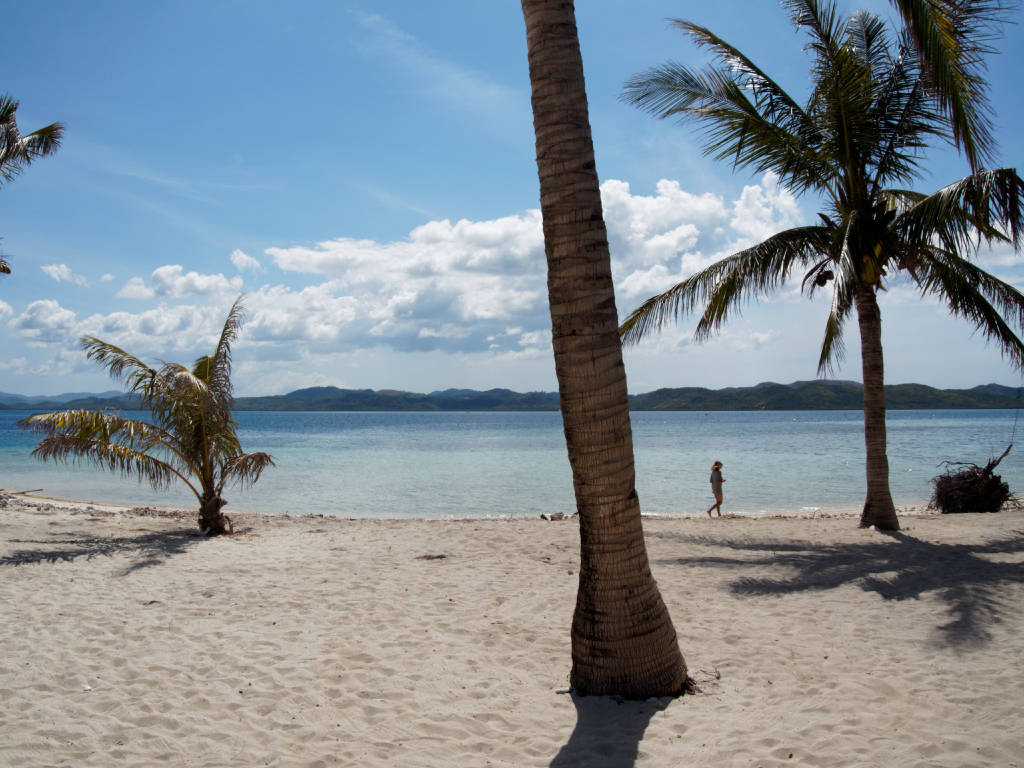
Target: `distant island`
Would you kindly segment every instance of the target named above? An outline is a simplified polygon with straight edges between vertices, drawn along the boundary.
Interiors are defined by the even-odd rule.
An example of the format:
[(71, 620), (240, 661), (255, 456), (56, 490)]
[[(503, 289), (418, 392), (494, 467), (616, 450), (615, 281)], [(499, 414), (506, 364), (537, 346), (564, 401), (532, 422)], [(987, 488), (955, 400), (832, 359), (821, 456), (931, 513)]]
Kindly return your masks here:
[[(520, 393), (501, 388), (488, 390), (450, 389), (423, 394), (397, 390), (343, 389), (329, 386), (299, 389), (284, 395), (236, 398), (235, 409), (241, 411), (554, 411), (558, 409), (558, 394), (554, 392)], [(858, 410), (862, 408), (862, 387), (856, 381), (814, 380), (782, 384), (768, 382), (749, 387), (734, 387), (715, 390), (697, 387), (667, 388), (629, 397), (632, 411)], [(1015, 409), (1022, 405), (1021, 389), (995, 384), (980, 385), (969, 389), (940, 389), (918, 384), (886, 385), (886, 405), (889, 410), (936, 409)], [(0, 409), (36, 410), (93, 409), (113, 408), (132, 411), (138, 405), (133, 399), (116, 390), (100, 393), (75, 393), (46, 397), (34, 397), (0, 392)]]

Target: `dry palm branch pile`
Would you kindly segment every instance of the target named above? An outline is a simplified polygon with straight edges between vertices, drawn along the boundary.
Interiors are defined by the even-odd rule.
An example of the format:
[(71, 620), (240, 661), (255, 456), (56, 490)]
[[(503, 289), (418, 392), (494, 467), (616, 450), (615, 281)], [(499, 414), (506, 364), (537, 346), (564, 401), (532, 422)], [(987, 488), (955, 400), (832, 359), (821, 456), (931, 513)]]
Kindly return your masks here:
[[(1007, 501), (1013, 498), (1008, 485), (993, 470), (1008, 454), (1012, 447), (1012, 442), (999, 457), (991, 460), (982, 467), (969, 462), (957, 462), (945, 461), (946, 472), (932, 479), (934, 490), (928, 506), (932, 509), (938, 509), (944, 514), (974, 512), (998, 512)], [(954, 472), (952, 467), (961, 467)]]

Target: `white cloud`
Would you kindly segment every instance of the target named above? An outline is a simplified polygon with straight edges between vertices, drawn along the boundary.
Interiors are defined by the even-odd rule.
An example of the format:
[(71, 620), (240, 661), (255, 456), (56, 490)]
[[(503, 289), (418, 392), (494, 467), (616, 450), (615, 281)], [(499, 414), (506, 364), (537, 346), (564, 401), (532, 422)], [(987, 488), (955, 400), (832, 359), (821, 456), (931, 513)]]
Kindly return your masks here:
[(100, 281), (105, 283), (107, 282), (111, 282), (115, 279), (115, 275), (109, 273), (105, 273), (100, 277)]
[(619, 308), (624, 316), (641, 300), (663, 291), (716, 261), (797, 223), (801, 213), (792, 195), (779, 187), (776, 176), (766, 173), (760, 184), (747, 186), (730, 208), (721, 197), (710, 194), (694, 195), (683, 190), (677, 181), (659, 180), (654, 196), (633, 195), (625, 182), (609, 180), (602, 185), (602, 197), (612, 253), (617, 295), (627, 300)]
[(145, 281), (141, 278), (137, 277), (131, 277), (128, 281), (116, 294), (117, 298), (140, 299), (148, 299), (154, 297), (154, 292), (145, 285)]
[[(320, 243), (313, 247), (273, 248), (266, 250), (277, 266), (286, 271), (324, 275), (331, 280), (321, 285), (322, 296), (345, 297), (343, 325), (333, 335), (339, 338), (364, 339), (408, 349), (479, 349), (486, 338), (500, 332), (512, 319), (532, 318), (531, 326), (546, 315), (545, 264), (539, 211), (530, 211), (525, 214), (486, 221), (433, 221), (412, 230), (406, 240), (382, 243), (344, 238)], [(306, 312), (305, 305), (291, 306), (283, 289), (276, 289), (277, 313)], [(279, 319), (275, 325), (288, 325), (293, 329), (303, 324), (299, 319), (289, 325)]]
[(0, 300), (0, 319), (12, 315), (14, 310), (11, 306), (2, 300)]
[[(509, 327), (536, 329), (549, 326), (541, 216), (533, 209), (523, 214), (484, 221), (436, 219), (412, 230), (406, 239), (392, 242), (342, 238), (307, 246), (267, 249), (266, 253), (283, 271), (324, 276), (325, 283), (298, 291), (285, 287), (264, 288), (252, 296), (254, 337), (264, 341), (289, 338), (387, 346), (403, 350), (523, 352), (520, 333), (507, 333)], [(779, 189), (774, 178), (766, 175), (762, 185), (749, 186), (733, 205), (714, 195), (694, 195), (683, 190), (678, 182), (661, 180), (652, 196), (633, 195), (627, 183), (610, 179), (601, 186), (618, 291), (625, 299), (619, 309), (627, 313), (639, 300), (663, 290), (711, 262), (748, 244), (750, 233), (771, 228), (773, 232), (790, 225), (797, 212), (793, 198)]]
[(713, 232), (727, 221), (728, 214), (723, 199), (709, 193), (697, 196), (683, 190), (678, 182), (663, 179), (657, 183), (655, 196), (633, 195), (629, 183), (610, 179), (601, 185), (602, 201), (614, 261), (619, 268), (648, 267), (669, 261), (683, 252), (693, 249), (702, 238)]
[[(245, 296), (248, 320), (238, 341), (246, 359), (262, 365), (318, 365), (338, 376), (346, 360), (398, 360), (411, 351), (421, 360), (457, 361), (463, 373), (481, 364), (548, 368), (551, 350), (542, 226), (539, 210), (483, 221), (439, 219), (415, 228), (403, 239), (385, 242), (341, 237), (311, 246), (266, 249), (266, 256), (288, 275), (288, 283), (265, 285)], [(661, 180), (652, 195), (633, 195), (627, 183), (611, 180), (602, 185), (620, 311), (625, 315), (642, 300), (749, 242), (751, 235), (788, 226), (796, 214), (791, 199), (767, 176), (762, 185), (752, 185), (732, 204), (715, 195), (692, 195), (672, 181)], [(203, 274), (174, 263), (156, 268), (148, 278), (130, 277), (120, 289), (119, 298), (157, 300), (161, 304), (139, 312), (120, 311), (92, 314), (82, 320), (53, 301), (33, 303), (10, 325), (32, 345), (63, 341), (68, 352), (79, 355), (73, 341), (82, 334), (95, 335), (148, 359), (189, 360), (215, 345), (227, 307), (242, 287), (242, 275)], [(644, 347), (677, 350), (691, 343), (692, 319), (659, 335)], [(284, 386), (325, 383), (311, 367), (308, 374), (290, 378), (252, 373), (253, 380)], [(755, 329), (765, 336), (745, 336), (734, 341), (755, 349), (772, 343), (771, 329)], [(229, 255), (236, 268), (246, 270), (262, 264), (239, 249)], [(15, 313), (1, 304), (0, 316)]]
[(57, 282), (66, 281), (70, 282), (71, 278), (71, 271), (65, 264), (41, 265), (41, 270)]
[(1016, 251), (1011, 243), (997, 243), (990, 246), (982, 244), (974, 260), (985, 269), (990, 270), (996, 267), (1008, 267), (1021, 265), (1024, 260), (1024, 253)]
[(193, 271), (186, 273), (180, 265), (166, 265), (156, 269), (152, 274), (151, 281), (152, 288), (157, 296), (173, 298), (180, 298), (196, 294), (213, 294), (229, 292), (240, 292), (242, 285), (242, 279), (237, 276), (229, 280), (219, 273), (214, 275), (203, 275)]
[(72, 335), (76, 325), (76, 316), (74, 312), (64, 308), (55, 300), (46, 299), (32, 302), (21, 315), (10, 321), (10, 325), (31, 343), (48, 343), (65, 341)]
[(260, 262), (239, 249), (235, 249), (230, 255), (230, 259), (234, 266), (240, 271), (247, 269), (256, 270), (262, 270), (262, 266)]
[(352, 335), (352, 327), (357, 318), (358, 301), (351, 296), (337, 295), (332, 284), (325, 283), (317, 286), (311, 286), (296, 292), (282, 286), (265, 287), (246, 297), (245, 304), (248, 309), (248, 320), (244, 331), (246, 339), (255, 342), (279, 342), (286, 343), (301, 342), (328, 343), (337, 341), (340, 337)]
[(12, 359), (0, 361), (0, 370), (9, 370), (19, 372), (27, 366), (27, 359), (24, 357), (20, 357)]
[(800, 219), (800, 211), (796, 200), (789, 191), (779, 186), (778, 177), (771, 173), (766, 173), (759, 185), (749, 185), (744, 188), (739, 199), (733, 204), (733, 216), (730, 223), (734, 230), (746, 236), (751, 244), (763, 241), (770, 236), (797, 223)]
[(58, 348), (54, 353), (41, 363), (33, 367), (20, 370), (19, 373), (26, 373), (32, 376), (58, 376), (65, 377), (82, 368), (85, 358), (80, 351), (63, 348)]
[(120, 298), (147, 299), (156, 297), (167, 298), (183, 298), (195, 295), (214, 295), (241, 292), (243, 281), (239, 275), (229, 279), (222, 274), (202, 274), (192, 271), (185, 273), (182, 265), (164, 265), (154, 270), (150, 279), (150, 285), (146, 286), (145, 281), (138, 277), (131, 278), (116, 295)]
[(72, 282), (78, 285), (87, 285), (86, 279), (80, 275), (75, 275), (67, 265), (62, 263), (63, 264), (41, 265), (41, 270), (50, 277), (57, 282)]
[(93, 314), (82, 320), (77, 329), (78, 335), (91, 335), (112, 343), (146, 359), (179, 355), (186, 359), (200, 352), (208, 352), (215, 345), (224, 321), (228, 304), (222, 300), (203, 306), (189, 304), (174, 306), (163, 304), (139, 313), (117, 311), (107, 314)]

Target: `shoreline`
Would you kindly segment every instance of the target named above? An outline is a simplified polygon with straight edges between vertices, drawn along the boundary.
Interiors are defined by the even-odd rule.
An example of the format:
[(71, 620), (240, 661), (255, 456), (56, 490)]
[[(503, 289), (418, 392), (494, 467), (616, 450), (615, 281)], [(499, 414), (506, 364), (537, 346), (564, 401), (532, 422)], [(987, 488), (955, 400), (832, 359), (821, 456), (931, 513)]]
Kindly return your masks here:
[[(89, 508), (105, 511), (128, 514), (135, 510), (140, 510), (139, 514), (150, 512), (163, 516), (194, 517), (199, 511), (182, 505), (146, 504), (132, 504), (124, 502), (70, 499), (32, 491), (12, 491), (0, 487), (0, 499), (4, 496), (31, 504), (48, 504), (63, 508)], [(224, 511), (230, 516), (237, 515), (244, 518), (321, 519), (360, 520), (423, 521), (525, 520), (542, 519), (539, 514), (519, 515), (461, 516), (436, 517), (432, 516), (362, 516), (307, 513), (271, 512), (227, 506)], [(762, 510), (755, 514), (727, 512), (721, 519), (757, 520), (762, 519), (842, 519), (859, 518), (861, 511), (860, 505), (837, 505), (828, 507), (800, 507), (796, 509)], [(939, 515), (936, 511), (928, 509), (926, 501), (897, 505), (897, 516), (918, 517)], [(648, 513), (641, 511), (642, 520), (682, 520), (707, 518), (704, 513), (680, 514)], [(563, 513), (562, 517), (553, 517), (552, 522), (574, 519), (576, 515)]]

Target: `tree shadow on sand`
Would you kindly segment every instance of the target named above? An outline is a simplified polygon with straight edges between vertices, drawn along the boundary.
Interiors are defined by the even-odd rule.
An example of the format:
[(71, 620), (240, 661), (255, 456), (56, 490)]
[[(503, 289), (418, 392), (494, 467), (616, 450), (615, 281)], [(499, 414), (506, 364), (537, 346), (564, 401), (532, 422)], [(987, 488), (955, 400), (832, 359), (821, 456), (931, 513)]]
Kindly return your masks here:
[(14, 544), (37, 546), (16, 550), (8, 555), (0, 556), (0, 567), (50, 563), (73, 562), (80, 559), (90, 560), (99, 556), (110, 556), (123, 553), (136, 556), (137, 560), (120, 575), (125, 576), (135, 571), (161, 564), (176, 555), (183, 554), (198, 540), (199, 535), (195, 530), (182, 530), (151, 532), (135, 536), (106, 537), (83, 534), (57, 539), (23, 540), (10, 540)]
[(643, 701), (626, 701), (604, 696), (591, 696), (585, 697), (572, 694), (572, 699), (577, 711), (577, 723), (568, 741), (550, 763), (550, 768), (632, 768), (640, 756), (639, 745), (653, 716), (666, 708), (672, 699), (654, 699)]
[(888, 600), (915, 599), (932, 592), (946, 604), (950, 621), (936, 628), (939, 643), (961, 649), (983, 645), (993, 639), (989, 627), (1000, 622), (1004, 614), (1015, 612), (1020, 608), (1000, 593), (1005, 585), (1024, 583), (1024, 561), (1008, 559), (1024, 553), (1024, 532), (1016, 531), (1006, 537), (981, 544), (943, 544), (924, 541), (899, 532), (887, 534), (884, 540), (858, 544), (818, 545), (809, 542), (764, 540), (758, 541), (662, 534), (658, 537), (707, 546), (718, 546), (742, 552), (765, 553), (763, 557), (688, 557), (659, 560), (659, 564), (737, 568), (775, 566), (782, 572), (777, 578), (739, 578), (728, 586), (732, 593), (741, 596), (781, 595), (805, 591), (830, 589), (853, 583)]

